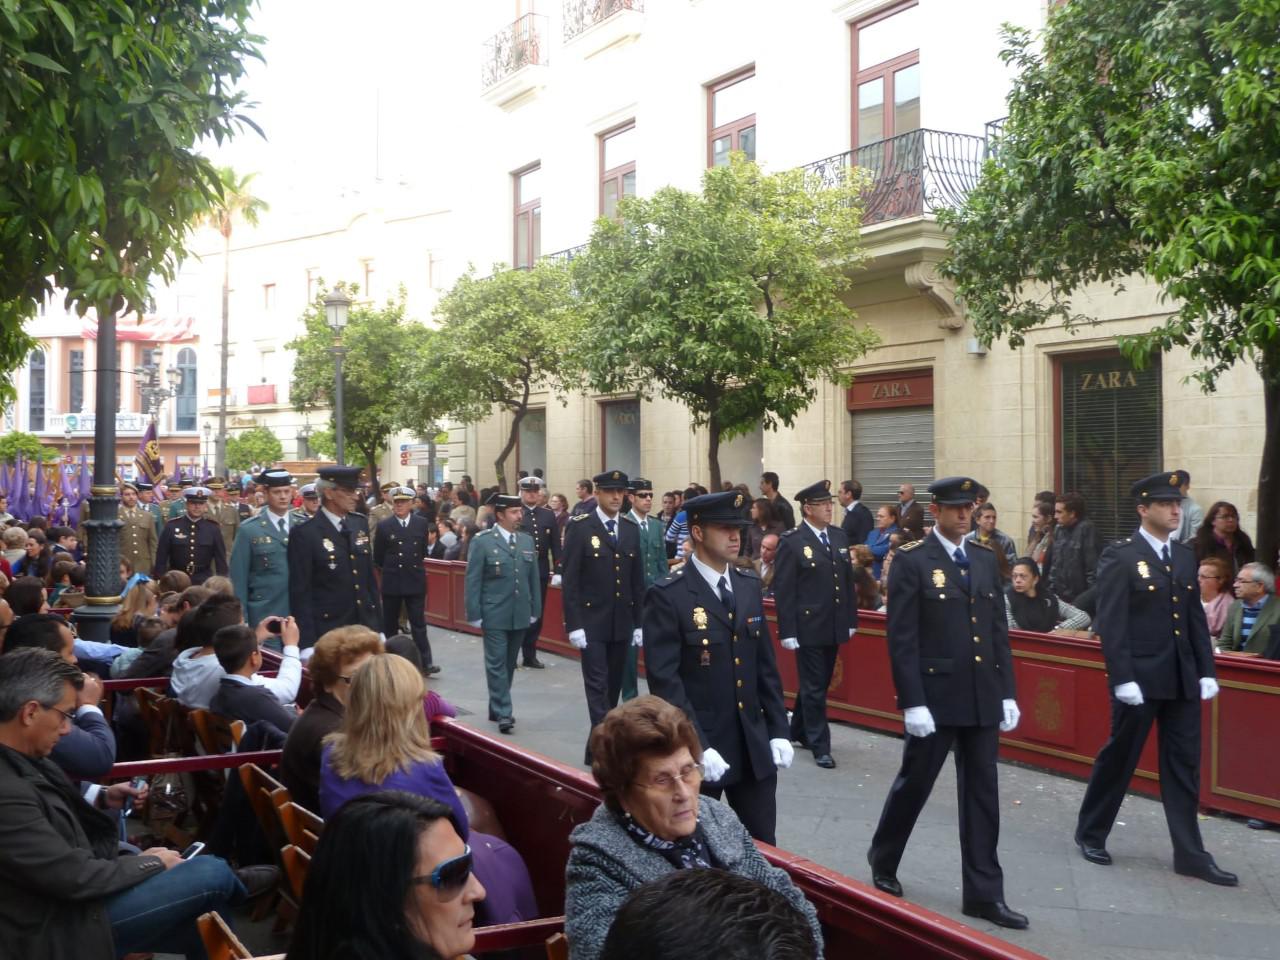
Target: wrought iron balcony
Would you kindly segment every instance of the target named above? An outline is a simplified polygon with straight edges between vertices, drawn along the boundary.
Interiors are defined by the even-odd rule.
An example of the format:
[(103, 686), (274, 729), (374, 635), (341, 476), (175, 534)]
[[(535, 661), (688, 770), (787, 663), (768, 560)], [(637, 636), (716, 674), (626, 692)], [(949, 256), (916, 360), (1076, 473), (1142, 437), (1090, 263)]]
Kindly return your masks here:
[(1003, 133), (1008, 118), (1007, 116), (999, 119), (987, 122), (984, 126), (985, 133), (984, 138), (985, 145), (984, 156), (990, 157), (996, 154), (998, 142)]
[(526, 66), (547, 64), (547, 55), (544, 42), (547, 34), (546, 17), (535, 14), (525, 14), (485, 42), (482, 64), (482, 88), (487, 89), (497, 84)]
[(962, 204), (979, 179), (985, 148), (985, 138), (970, 135), (925, 129), (918, 129), (805, 165), (805, 169), (817, 174), (824, 185), (834, 186), (843, 182), (853, 168), (861, 168), (870, 172), (872, 179), (863, 196), (864, 206), (863, 225), (869, 225), (892, 220), (919, 216)]
[(576, 257), (585, 252), (589, 244), (585, 243), (576, 246), (551, 253), (544, 256), (543, 259), (555, 262), (570, 262)]
[(618, 13), (625, 11), (644, 12), (644, 0), (564, 0), (562, 12), (563, 38), (566, 43), (578, 36), (591, 27), (602, 22)]

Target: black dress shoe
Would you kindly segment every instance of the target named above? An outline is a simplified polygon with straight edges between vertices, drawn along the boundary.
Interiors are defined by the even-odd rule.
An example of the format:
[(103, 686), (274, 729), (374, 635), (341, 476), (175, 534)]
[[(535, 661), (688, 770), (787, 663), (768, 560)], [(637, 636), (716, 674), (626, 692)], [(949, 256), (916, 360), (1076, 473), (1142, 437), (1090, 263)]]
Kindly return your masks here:
[(1238, 886), (1239, 881), (1237, 875), (1223, 870), (1211, 861), (1207, 865), (1191, 869), (1186, 869), (1175, 866), (1175, 873), (1181, 875), (1200, 879), (1213, 884), (1225, 886)]
[(1111, 865), (1113, 861), (1111, 855), (1104, 848), (1091, 846), (1082, 841), (1076, 840), (1077, 844), (1084, 858), (1089, 862), (1100, 865)]
[(1027, 917), (1010, 909), (1004, 901), (994, 901), (992, 902), (977, 902), (964, 904), (962, 910), (964, 915), (983, 919), (996, 925), (1011, 929), (1026, 929), (1030, 925)]
[(825, 769), (834, 769), (836, 766), (836, 762), (830, 754), (823, 754), (815, 757), (815, 764)]
[(423, 668), (424, 675), (429, 676), (433, 676), (439, 674), (442, 668), (438, 665), (430, 664)]
[(1250, 818), (1246, 820), (1246, 826), (1255, 830), (1265, 830), (1270, 829), (1271, 825), (1267, 822), (1256, 818)]
[(536, 658), (534, 659), (523, 661), (523, 667), (533, 669), (543, 669), (547, 666), (542, 662)]
[(280, 879), (280, 872), (277, 867), (269, 865), (256, 865), (239, 868), (234, 871), (236, 877), (245, 888), (247, 897), (252, 899), (276, 889)]
[(515, 725), (515, 718), (507, 717), (499, 720), (498, 725), (499, 731), (504, 734), (508, 734), (511, 733)]

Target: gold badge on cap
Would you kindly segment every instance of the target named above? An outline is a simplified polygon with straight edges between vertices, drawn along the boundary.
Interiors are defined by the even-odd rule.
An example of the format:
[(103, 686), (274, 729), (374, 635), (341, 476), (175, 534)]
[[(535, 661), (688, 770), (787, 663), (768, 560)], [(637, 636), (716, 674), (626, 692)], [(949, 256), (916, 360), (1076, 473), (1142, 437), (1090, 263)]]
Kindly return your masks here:
[(823, 483), (824, 489), (829, 490), (831, 485), (830, 479), (824, 479)]
[(1169, 485), (1175, 487), (1179, 486), (1177, 474), (1175, 473), (1170, 475), (1169, 480)]
[(742, 508), (744, 497), (740, 494), (738, 494), (735, 499), (734, 504), (735, 508)]
[(966, 491), (970, 490), (972, 486), (971, 481), (965, 480), (961, 485), (961, 490)]
[(944, 571), (940, 569), (934, 569), (932, 572), (932, 579), (933, 585), (937, 588), (941, 588), (945, 586), (946, 578)]
[(692, 614), (692, 619), (695, 629), (704, 630), (708, 627), (708, 619), (706, 611), (704, 607), (698, 606), (693, 609)]
[(806, 559), (811, 559), (813, 556), (813, 551), (809, 545), (805, 545), (803, 549), (803, 554)]
[(1150, 572), (1148, 563), (1143, 560), (1137, 561), (1137, 570), (1140, 576), (1144, 579), (1150, 579)]
[(593, 534), (591, 541), (592, 548), (597, 550), (601, 547), (601, 542), (599, 537)]
[(620, 472), (615, 471), (611, 473), (611, 477), (614, 481), (620, 479)]

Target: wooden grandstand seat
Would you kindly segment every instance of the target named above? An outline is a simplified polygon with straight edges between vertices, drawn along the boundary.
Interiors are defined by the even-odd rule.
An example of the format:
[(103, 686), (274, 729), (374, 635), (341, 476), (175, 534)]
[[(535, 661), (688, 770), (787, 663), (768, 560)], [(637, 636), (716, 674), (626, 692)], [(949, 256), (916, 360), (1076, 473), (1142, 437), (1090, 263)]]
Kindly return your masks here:
[(281, 857), (285, 873), (289, 882), (289, 886), (295, 900), (301, 902), (305, 885), (305, 878), (310, 865), (311, 857), (309, 853), (297, 846), (290, 844), (281, 849)]
[(241, 721), (228, 718), (203, 709), (194, 709), (189, 712), (190, 723), (203, 750), (208, 754), (218, 754), (234, 752), (244, 734), (245, 724)]
[(202, 914), (197, 920), (198, 930), (210, 960), (250, 960), (254, 956), (239, 940), (220, 915), (216, 911)]
[(281, 821), (288, 843), (298, 847), (309, 855), (314, 853), (324, 822), (321, 817), (294, 802), (290, 801), (283, 804), (278, 808)]
[(549, 960), (569, 960), (569, 944), (567, 938), (562, 931), (550, 937), (546, 940), (546, 953)]
[(291, 800), (288, 789), (258, 765), (250, 763), (238, 768), (243, 787), (270, 848), (277, 851), (289, 841), (285, 835), (278, 808)]

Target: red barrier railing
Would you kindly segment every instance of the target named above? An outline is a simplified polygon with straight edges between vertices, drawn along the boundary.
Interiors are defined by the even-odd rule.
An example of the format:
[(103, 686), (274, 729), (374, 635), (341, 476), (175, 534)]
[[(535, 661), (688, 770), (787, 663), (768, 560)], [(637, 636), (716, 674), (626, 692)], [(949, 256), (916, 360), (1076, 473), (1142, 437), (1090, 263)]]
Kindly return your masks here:
[[(1072, 776), (1086, 778), (1110, 728), (1110, 695), (1099, 641), (1013, 630), (1011, 640), (1022, 719), (1018, 728), (1001, 738), (1001, 757)], [(1203, 706), (1201, 805), (1207, 808), (1280, 823), (1280, 739), (1251, 734), (1280, 727), (1280, 662), (1221, 653), (1215, 657), (1221, 693)], [(895, 734), (902, 733), (902, 720), (896, 704), (882, 614), (862, 610), (855, 639), (841, 646), (829, 692), (830, 718)], [(464, 581), (466, 563), (427, 560), (428, 592), (426, 607), (428, 621), (455, 631), (478, 633), (465, 622)], [(560, 589), (553, 587), (548, 591), (539, 647), (562, 655), (577, 657), (564, 632)], [(797, 682), (794, 654), (781, 650), (776, 633), (776, 615), (772, 601), (766, 601), (766, 612), (786, 695), (792, 703)], [(1152, 737), (1142, 755), (1131, 789), (1153, 795), (1159, 792), (1156, 740)]]

